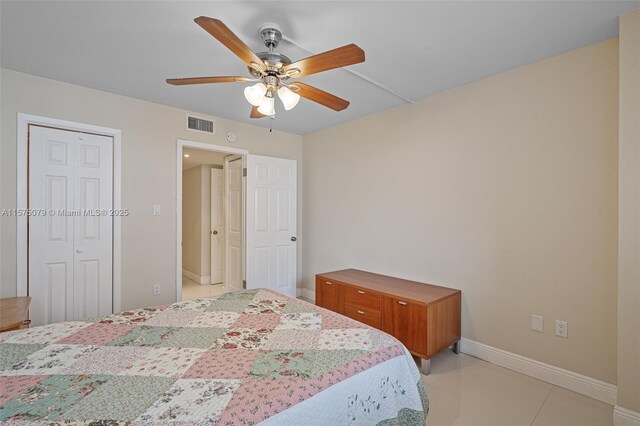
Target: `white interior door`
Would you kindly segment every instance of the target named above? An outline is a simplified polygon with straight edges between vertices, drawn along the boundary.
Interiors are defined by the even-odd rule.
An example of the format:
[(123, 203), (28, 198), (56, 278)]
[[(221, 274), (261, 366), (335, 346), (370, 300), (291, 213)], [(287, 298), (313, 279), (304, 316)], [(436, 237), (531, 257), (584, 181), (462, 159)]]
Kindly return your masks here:
[(226, 239), (225, 276), (224, 282), (228, 291), (237, 291), (243, 289), (243, 218), (243, 163), (241, 157), (225, 159), (225, 189), (226, 211), (225, 224), (226, 222), (225, 235)]
[(211, 238), (210, 242), (211, 246), (211, 283), (215, 284), (223, 282), (224, 276), (224, 256), (225, 252), (224, 239), (225, 232), (224, 231), (224, 204), (223, 200), (224, 194), (224, 181), (223, 170), (219, 169), (211, 169), (211, 227), (210, 234)]
[(296, 297), (296, 252), (297, 208), (297, 162), (293, 160), (253, 155), (247, 155), (247, 209), (246, 264), (247, 288), (269, 288)]
[(108, 314), (112, 312), (113, 285), (112, 272), (112, 239), (113, 217), (110, 211), (113, 207), (113, 139), (109, 137), (35, 126), (31, 126), (29, 133), (29, 207), (34, 214), (28, 218), (29, 257), (28, 292), (32, 299), (30, 318), (35, 326), (69, 320), (79, 320)]

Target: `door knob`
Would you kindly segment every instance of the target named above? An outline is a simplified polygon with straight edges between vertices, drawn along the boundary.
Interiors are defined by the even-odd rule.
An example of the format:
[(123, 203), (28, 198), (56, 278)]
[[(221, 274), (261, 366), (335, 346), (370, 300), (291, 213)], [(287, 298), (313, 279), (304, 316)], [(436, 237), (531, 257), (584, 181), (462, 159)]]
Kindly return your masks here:
[(81, 248), (79, 248), (75, 251), (78, 253), (82, 253), (83, 251), (83, 249)]
[(291, 239), (291, 241), (295, 242), (296, 240), (297, 242), (297, 238), (294, 236), (292, 236)]
[(217, 235), (218, 233), (217, 229), (216, 231), (215, 229), (212, 233), (214, 234), (212, 235)]

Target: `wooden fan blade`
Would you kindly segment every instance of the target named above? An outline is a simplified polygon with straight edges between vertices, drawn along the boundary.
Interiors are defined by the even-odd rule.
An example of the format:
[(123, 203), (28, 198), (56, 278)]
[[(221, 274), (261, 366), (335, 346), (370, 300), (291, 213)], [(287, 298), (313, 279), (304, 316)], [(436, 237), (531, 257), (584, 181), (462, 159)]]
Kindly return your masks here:
[(312, 56), (293, 63), (284, 67), (283, 73), (296, 78), (341, 67), (363, 62), (365, 61), (365, 52), (355, 44), (350, 44), (345, 46)]
[(245, 82), (250, 80), (249, 78), (240, 76), (218, 76), (216, 77), (205, 77), (183, 78), (167, 79), (166, 82), (173, 85), (188, 85), (197, 84), (220, 83)]
[[(324, 91), (300, 82), (295, 82), (288, 86), (292, 90), (296, 93), (305, 98), (320, 104), (336, 111), (340, 111), (345, 109), (349, 106), (350, 102)], [(295, 90), (297, 88), (300, 90)]]
[(257, 106), (253, 106), (250, 114), (250, 118), (251, 118), (257, 119), (262, 118), (267, 116), (263, 114), (258, 111), (258, 107)]
[(262, 60), (243, 42), (220, 20), (203, 16), (201, 16), (193, 20), (215, 38), (219, 41), (235, 54), (248, 66), (263, 72), (266, 68)]

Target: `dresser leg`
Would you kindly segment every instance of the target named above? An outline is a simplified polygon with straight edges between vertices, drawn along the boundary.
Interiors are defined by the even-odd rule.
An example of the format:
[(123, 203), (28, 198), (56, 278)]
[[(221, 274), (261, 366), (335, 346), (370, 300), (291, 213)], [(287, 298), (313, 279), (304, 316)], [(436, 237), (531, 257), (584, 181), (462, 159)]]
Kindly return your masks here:
[(460, 352), (460, 341), (456, 341), (458, 342), (455, 342), (452, 348), (454, 353), (459, 354)]
[(422, 374), (427, 375), (429, 375), (430, 371), (430, 367), (431, 363), (430, 359), (424, 359), (420, 358), (420, 364), (419, 368)]

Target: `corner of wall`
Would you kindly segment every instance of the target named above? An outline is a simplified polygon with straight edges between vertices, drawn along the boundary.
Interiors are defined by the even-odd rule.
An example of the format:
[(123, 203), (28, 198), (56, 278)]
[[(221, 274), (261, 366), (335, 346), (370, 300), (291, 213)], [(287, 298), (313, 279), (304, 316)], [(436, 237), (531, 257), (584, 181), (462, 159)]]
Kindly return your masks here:
[(640, 310), (640, 265), (637, 261), (640, 257), (640, 190), (640, 113), (640, 8), (621, 15), (620, 20), (619, 117), (619, 178), (618, 263), (618, 398), (614, 417), (619, 425), (640, 425), (640, 354)]

